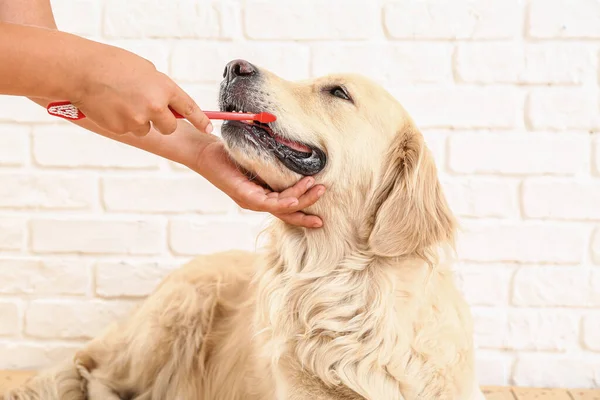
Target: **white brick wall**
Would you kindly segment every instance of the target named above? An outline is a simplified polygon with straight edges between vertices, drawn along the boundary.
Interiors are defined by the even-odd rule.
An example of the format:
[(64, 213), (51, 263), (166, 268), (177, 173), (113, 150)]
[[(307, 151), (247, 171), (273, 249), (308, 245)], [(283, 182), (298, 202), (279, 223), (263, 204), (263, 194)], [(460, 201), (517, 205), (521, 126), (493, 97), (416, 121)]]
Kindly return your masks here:
[[(448, 198), (460, 221), (458, 284), (473, 308), (481, 383), (600, 387), (600, 0), (336, 0), (283, 2), (272, 0), (52, 0), (59, 25), (65, 30), (129, 49), (152, 60), (158, 68), (174, 77), (206, 109), (213, 109), (224, 64), (234, 58), (246, 58), (287, 78), (298, 79), (339, 71), (360, 72), (384, 84), (414, 115), (434, 153)], [(0, 368), (38, 368), (73, 353), (75, 348), (150, 292), (165, 274), (195, 255), (231, 248), (254, 249), (264, 216), (239, 211), (235, 204), (198, 176), (173, 163), (108, 140), (49, 117), (40, 107), (20, 98), (0, 97)]]

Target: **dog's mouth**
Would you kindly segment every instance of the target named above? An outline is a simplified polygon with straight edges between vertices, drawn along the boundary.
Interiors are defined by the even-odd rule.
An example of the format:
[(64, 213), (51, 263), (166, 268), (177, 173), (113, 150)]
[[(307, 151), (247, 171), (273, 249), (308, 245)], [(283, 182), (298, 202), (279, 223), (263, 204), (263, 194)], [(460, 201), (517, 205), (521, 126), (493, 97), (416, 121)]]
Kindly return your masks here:
[[(277, 122), (270, 124), (261, 123), (256, 121), (227, 121), (223, 124), (222, 131), (223, 138), (231, 144), (238, 142), (241, 139), (259, 149), (273, 155), (287, 168), (294, 172), (305, 176), (314, 175), (323, 170), (326, 163), (326, 158), (325, 154), (321, 149), (302, 142), (292, 140), (277, 132), (276, 127)], [(253, 110), (246, 110), (231, 103), (221, 104), (221, 110), (229, 112), (260, 112)]]

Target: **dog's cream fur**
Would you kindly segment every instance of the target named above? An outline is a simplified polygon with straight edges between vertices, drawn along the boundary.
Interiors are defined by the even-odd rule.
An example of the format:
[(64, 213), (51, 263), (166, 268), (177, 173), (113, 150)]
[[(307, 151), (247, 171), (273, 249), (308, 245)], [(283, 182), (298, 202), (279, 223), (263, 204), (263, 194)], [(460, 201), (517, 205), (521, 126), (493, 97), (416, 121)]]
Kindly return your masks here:
[[(299, 83), (287, 82), (262, 69), (261, 96), (249, 93), (247, 100), (267, 104), (279, 120), (273, 127), (294, 139), (320, 146), (328, 154), (328, 167), (315, 178), (328, 188), (326, 195), (306, 212), (322, 215), (325, 225), (320, 229), (303, 229), (275, 220), (268, 231), (269, 239), (265, 254), (234, 252), (202, 256), (169, 275), (130, 318), (111, 327), (77, 354), (76, 359), (36, 376), (23, 387), (6, 395), (5, 399), (19, 399), (164, 400), (329, 400), (470, 399), (483, 398), (476, 382), (470, 311), (454, 284), (450, 266), (456, 224), (440, 187), (434, 162), (415, 124), (404, 110), (385, 90), (364, 78), (352, 75), (337, 75)], [(246, 169), (257, 174), (275, 190), (291, 186), (299, 178), (266, 153), (244, 146), (229, 149), (234, 159)], [(322, 89), (341, 82), (350, 90), (355, 104), (332, 97)]]

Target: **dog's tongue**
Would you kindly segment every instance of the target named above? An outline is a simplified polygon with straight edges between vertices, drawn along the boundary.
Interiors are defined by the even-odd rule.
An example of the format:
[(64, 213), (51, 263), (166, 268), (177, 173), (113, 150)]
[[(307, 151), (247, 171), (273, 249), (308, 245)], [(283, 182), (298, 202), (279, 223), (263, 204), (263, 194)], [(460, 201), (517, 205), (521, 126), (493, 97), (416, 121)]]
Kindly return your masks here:
[(275, 140), (280, 143), (297, 151), (306, 153), (310, 153), (312, 152), (310, 148), (304, 145), (287, 139), (279, 136), (275, 134)]

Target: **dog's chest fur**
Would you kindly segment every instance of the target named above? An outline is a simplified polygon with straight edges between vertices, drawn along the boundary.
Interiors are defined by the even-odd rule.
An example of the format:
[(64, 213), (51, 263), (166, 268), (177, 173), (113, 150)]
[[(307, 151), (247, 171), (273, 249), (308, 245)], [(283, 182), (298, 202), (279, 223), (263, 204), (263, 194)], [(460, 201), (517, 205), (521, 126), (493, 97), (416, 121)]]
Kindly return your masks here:
[[(424, 398), (449, 399), (466, 390), (462, 386), (471, 380), (468, 371), (455, 381), (456, 369), (470, 364), (471, 350), (468, 319), (459, 296), (455, 296), (453, 283), (448, 271), (432, 273), (430, 268), (420, 260), (406, 261), (401, 264), (375, 261), (354, 251), (332, 264), (317, 265), (331, 260), (303, 252), (300, 244), (296, 242), (290, 258), (279, 248), (267, 255), (264, 261), (265, 268), (258, 289), (256, 323), (257, 330), (266, 333), (261, 352), (266, 357), (270, 357), (277, 389), (277, 400), (308, 399), (395, 399)], [(279, 243), (289, 250), (291, 238), (281, 235)], [(437, 303), (442, 299), (451, 303), (443, 305)]]

